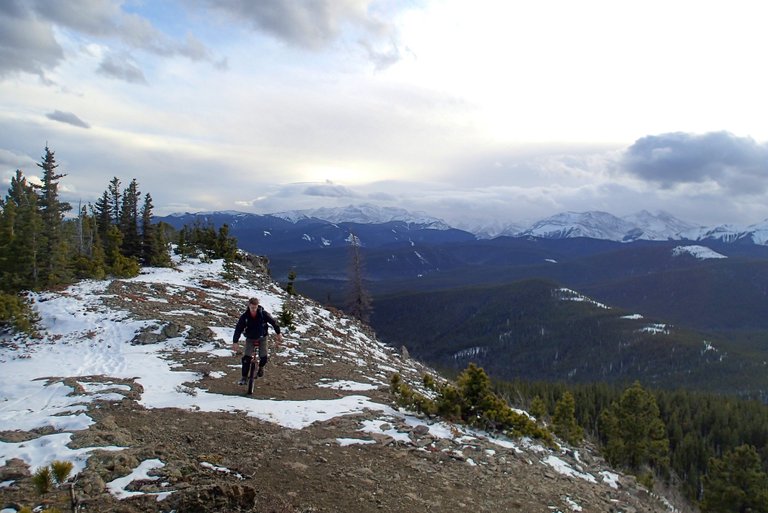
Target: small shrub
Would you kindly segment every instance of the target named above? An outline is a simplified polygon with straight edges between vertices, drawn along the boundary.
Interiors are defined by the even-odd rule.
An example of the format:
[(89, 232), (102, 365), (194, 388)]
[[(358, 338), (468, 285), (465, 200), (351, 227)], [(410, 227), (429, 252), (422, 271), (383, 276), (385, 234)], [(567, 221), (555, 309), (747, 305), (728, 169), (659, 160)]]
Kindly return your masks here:
[(7, 329), (13, 330), (31, 335), (35, 335), (34, 325), (39, 319), (26, 300), (22, 296), (0, 292), (0, 331)]
[(490, 381), (484, 371), (472, 363), (458, 378), (458, 387), (448, 383), (438, 385), (432, 376), (424, 375), (423, 382), (426, 388), (435, 392), (437, 397), (433, 400), (416, 392), (402, 380), (399, 374), (394, 374), (390, 380), (390, 391), (395, 396), (397, 404), (403, 407), (412, 409), (430, 416), (437, 415), (450, 421), (459, 422), (478, 428), (511, 436), (530, 436), (541, 440), (551, 447), (555, 445), (552, 435), (548, 430), (526, 416), (512, 410), (504, 400), (490, 390)]
[(532, 415), (540, 422), (544, 421), (547, 414), (547, 409), (546, 405), (541, 397), (537, 395), (533, 399), (531, 403), (530, 407), (528, 411)]
[(291, 270), (288, 274), (288, 281), (285, 287), (287, 293), (292, 296), (296, 295), (295, 285), (295, 281), (297, 276), (295, 271)]
[(41, 495), (45, 494), (49, 492), (53, 484), (53, 477), (50, 468), (46, 466), (47, 467), (41, 467), (34, 473), (32, 477), (32, 481), (36, 491)]
[(294, 329), (294, 320), (295, 316), (293, 312), (290, 310), (286, 304), (284, 304), (282, 309), (278, 315), (278, 321), (281, 326), (289, 330)]
[(641, 472), (637, 477), (637, 481), (647, 489), (649, 490), (653, 490), (654, 484), (654, 475), (650, 470), (645, 472)]
[(73, 468), (73, 463), (69, 461), (63, 461), (57, 460), (52, 462), (50, 466), (53, 473), (53, 476), (57, 484), (63, 484), (68, 478)]

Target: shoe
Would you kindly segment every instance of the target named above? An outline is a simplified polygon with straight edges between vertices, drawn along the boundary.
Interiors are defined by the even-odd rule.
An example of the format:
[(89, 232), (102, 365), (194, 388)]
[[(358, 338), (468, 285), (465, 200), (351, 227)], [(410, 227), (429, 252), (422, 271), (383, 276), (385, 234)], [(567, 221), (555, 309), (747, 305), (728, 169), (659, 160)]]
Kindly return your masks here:
[(238, 385), (245, 385), (247, 383), (247, 379), (243, 377), (239, 380)]
[(264, 375), (264, 371), (263, 367), (259, 367), (257, 373), (257, 377), (262, 377)]

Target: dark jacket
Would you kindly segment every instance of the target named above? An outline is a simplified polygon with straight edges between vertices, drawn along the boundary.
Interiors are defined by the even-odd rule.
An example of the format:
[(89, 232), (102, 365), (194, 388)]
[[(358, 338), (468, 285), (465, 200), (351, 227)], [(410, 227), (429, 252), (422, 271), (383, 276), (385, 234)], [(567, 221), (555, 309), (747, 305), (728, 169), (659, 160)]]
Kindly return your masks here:
[(235, 328), (233, 339), (233, 343), (238, 342), (241, 335), (244, 332), (246, 339), (257, 339), (266, 336), (268, 332), (269, 324), (271, 324), (276, 334), (280, 334), (280, 328), (278, 324), (271, 314), (265, 311), (260, 304), (255, 316), (251, 316), (249, 308), (241, 315)]

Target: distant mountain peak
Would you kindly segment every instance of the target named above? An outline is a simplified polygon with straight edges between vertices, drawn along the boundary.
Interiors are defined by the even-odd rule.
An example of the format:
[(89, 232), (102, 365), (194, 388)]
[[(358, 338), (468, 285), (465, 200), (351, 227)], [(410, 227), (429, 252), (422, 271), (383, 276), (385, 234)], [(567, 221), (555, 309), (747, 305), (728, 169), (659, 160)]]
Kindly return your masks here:
[(625, 240), (628, 233), (637, 227), (631, 223), (606, 212), (598, 211), (588, 211), (586, 212), (563, 212), (537, 222), (519, 235), (524, 236), (532, 236), (546, 238), (568, 238), (581, 237), (616, 240)]
[(394, 207), (383, 207), (371, 204), (361, 204), (359, 205), (349, 205), (345, 207), (323, 207), (315, 209), (309, 209), (279, 212), (270, 215), (294, 222), (301, 219), (314, 218), (323, 220), (333, 223), (351, 222), (363, 224), (379, 224), (396, 221), (418, 225), (422, 227), (441, 230), (447, 230), (451, 228), (445, 221), (422, 212), (412, 212), (402, 208)]
[(652, 213), (646, 210), (639, 211), (639, 212), (623, 217), (624, 220), (633, 224), (638, 229), (635, 239), (660, 240), (664, 240), (677, 239), (681, 238), (681, 234), (695, 230), (697, 226), (681, 220), (669, 213), (661, 210)]
[(688, 239), (697, 240), (705, 233), (702, 228), (679, 219), (667, 212), (659, 210), (654, 213), (644, 210), (620, 218), (604, 211), (563, 212), (537, 222), (528, 229), (519, 233), (518, 236), (529, 236), (552, 239), (581, 237), (626, 242), (637, 240), (669, 240)]

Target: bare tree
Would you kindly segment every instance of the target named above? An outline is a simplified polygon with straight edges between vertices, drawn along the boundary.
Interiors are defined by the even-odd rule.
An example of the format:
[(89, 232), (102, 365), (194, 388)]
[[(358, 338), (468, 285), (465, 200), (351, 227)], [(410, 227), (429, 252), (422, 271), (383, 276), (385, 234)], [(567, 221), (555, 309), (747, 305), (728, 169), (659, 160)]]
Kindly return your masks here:
[(353, 234), (350, 234), (350, 257), (347, 310), (349, 314), (363, 322), (368, 323), (372, 312), (372, 299), (364, 285), (363, 280), (363, 263), (360, 248), (361, 244), (359, 238)]

